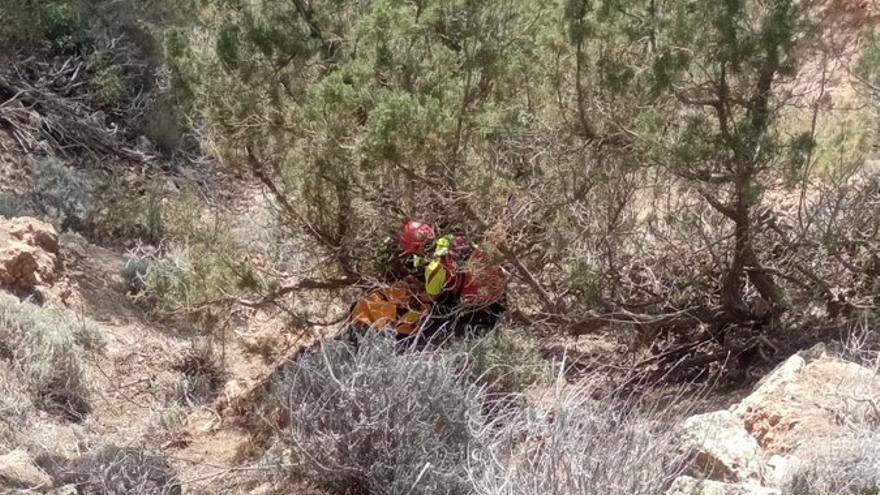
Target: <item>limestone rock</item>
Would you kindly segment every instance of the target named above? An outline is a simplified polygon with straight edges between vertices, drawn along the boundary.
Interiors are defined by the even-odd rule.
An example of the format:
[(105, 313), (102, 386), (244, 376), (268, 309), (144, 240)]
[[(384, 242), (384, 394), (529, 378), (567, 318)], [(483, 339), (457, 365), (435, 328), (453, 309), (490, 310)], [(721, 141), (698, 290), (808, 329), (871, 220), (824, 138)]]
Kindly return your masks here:
[(765, 482), (766, 485), (779, 488), (785, 486), (796, 474), (802, 462), (798, 457), (790, 455), (773, 455), (766, 461)]
[(757, 389), (733, 408), (733, 414), (742, 417), (752, 410), (761, 408), (764, 404), (788, 393), (787, 389), (795, 386), (798, 376), (806, 364), (805, 360), (800, 356), (795, 354), (762, 379), (758, 384)]
[(762, 381), (754, 392), (732, 409), (733, 414), (742, 419), (746, 429), (757, 441), (761, 448), (769, 454), (786, 454), (812, 450), (847, 435), (845, 423), (862, 421), (876, 414), (871, 405), (880, 403), (880, 377), (870, 369), (818, 353), (808, 361), (797, 355), (790, 358)]
[(39, 282), (38, 275), (39, 265), (37, 258), (37, 251), (32, 247), (16, 241), (4, 242), (0, 249), (0, 287), (13, 290), (20, 289), (33, 289)]
[(37, 466), (26, 452), (19, 450), (15, 450), (0, 457), (0, 487), (17, 488), (48, 488), (52, 486), (52, 480), (49, 475)]
[(707, 480), (701, 480), (687, 476), (683, 476), (676, 479), (666, 493), (666, 495), (781, 495), (780, 491), (775, 489), (763, 487), (758, 485), (750, 484), (733, 484)]
[(758, 443), (745, 429), (741, 420), (728, 411), (718, 411), (716, 412), (692, 416), (685, 421), (682, 430), (683, 447), (693, 460), (691, 474), (713, 480), (729, 482), (754, 481), (759, 482), (762, 478), (762, 461)]

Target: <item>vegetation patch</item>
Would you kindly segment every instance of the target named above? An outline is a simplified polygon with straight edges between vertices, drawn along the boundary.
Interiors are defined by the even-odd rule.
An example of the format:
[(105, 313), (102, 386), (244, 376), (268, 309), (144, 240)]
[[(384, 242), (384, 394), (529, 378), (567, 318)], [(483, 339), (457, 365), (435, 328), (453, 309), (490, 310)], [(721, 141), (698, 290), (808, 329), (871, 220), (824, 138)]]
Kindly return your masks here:
[(197, 340), (186, 350), (178, 363), (174, 366), (175, 370), (183, 373), (183, 377), (174, 389), (174, 399), (178, 402), (194, 407), (207, 403), (216, 396), (217, 391), (223, 384), (225, 377), (225, 364), (221, 355), (210, 340)]
[(5, 358), (9, 359), (19, 379), (24, 382), (33, 402), (40, 408), (56, 413), (68, 419), (79, 421), (92, 411), (88, 401), (89, 391), (82, 361), (82, 349), (100, 347), (100, 338), (93, 322), (63, 310), (39, 307), (6, 294), (0, 294), (0, 340)]
[(464, 340), (453, 345), (453, 352), (460, 352), (467, 360), (467, 368), (472, 380), (485, 386), (494, 393), (511, 394), (521, 392), (533, 385), (550, 383), (553, 378), (552, 363), (542, 357), (537, 346), (537, 341), (520, 328), (498, 328), (488, 335)]
[(362, 340), (357, 350), (342, 342), (329, 341), (287, 367), (274, 385), (273, 397), (285, 417), (287, 426), (280, 438), (291, 450), (290, 473), (334, 493), (415, 494), (465, 494), (470, 492), (465, 468), (475, 432), (481, 425), (481, 389), (469, 383), (461, 367), (447, 355), (429, 352), (395, 352), (394, 340), (385, 335), (370, 333)]
[(108, 445), (89, 452), (73, 460), (56, 467), (55, 477), (59, 480), (61, 485), (68, 484), (76, 484), (77, 494), (86, 495), (179, 495), (183, 492), (176, 473), (166, 458), (141, 449)]

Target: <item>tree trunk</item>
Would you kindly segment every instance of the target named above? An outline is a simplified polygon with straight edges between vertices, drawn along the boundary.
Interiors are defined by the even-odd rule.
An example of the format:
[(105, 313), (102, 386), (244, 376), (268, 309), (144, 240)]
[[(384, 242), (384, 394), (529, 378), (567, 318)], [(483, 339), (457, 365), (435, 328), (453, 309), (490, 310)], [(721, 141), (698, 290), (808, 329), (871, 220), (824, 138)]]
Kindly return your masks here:
[(781, 290), (770, 275), (763, 268), (753, 247), (751, 209), (753, 205), (749, 190), (751, 181), (747, 178), (741, 177), (736, 182), (736, 196), (732, 219), (735, 224), (734, 236), (735, 242), (733, 255), (723, 282), (722, 293), (722, 304), (726, 310), (733, 314), (745, 316), (751, 313), (742, 300), (744, 286), (746, 278), (753, 284), (762, 298), (769, 303), (774, 314), (784, 308), (784, 298)]

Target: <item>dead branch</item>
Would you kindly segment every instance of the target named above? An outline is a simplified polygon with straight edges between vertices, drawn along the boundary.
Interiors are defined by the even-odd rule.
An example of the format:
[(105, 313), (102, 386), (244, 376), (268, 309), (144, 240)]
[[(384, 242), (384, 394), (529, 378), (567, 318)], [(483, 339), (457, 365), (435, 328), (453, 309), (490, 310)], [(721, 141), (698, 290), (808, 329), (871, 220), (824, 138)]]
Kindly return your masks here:
[(97, 159), (106, 156), (114, 156), (134, 162), (145, 162), (152, 158), (143, 153), (126, 147), (117, 137), (114, 131), (107, 129), (102, 122), (96, 121), (87, 107), (77, 99), (58, 92), (57, 88), (68, 89), (81, 70), (81, 65), (68, 62), (58, 70), (36, 82), (30, 81), (23, 69), (13, 63), (0, 68), (0, 124), (25, 152), (34, 152), (44, 141), (59, 155), (70, 157), (77, 153), (86, 153)]

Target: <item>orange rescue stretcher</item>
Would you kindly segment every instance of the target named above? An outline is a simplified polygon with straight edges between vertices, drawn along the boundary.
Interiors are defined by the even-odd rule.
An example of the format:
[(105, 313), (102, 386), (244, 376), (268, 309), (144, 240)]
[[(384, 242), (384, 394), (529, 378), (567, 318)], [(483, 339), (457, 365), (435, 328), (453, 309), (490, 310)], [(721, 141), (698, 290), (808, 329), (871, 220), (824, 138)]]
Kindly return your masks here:
[(364, 297), (357, 302), (352, 312), (351, 322), (359, 327), (379, 330), (392, 328), (402, 335), (408, 336), (414, 334), (419, 329), (425, 318), (429, 316), (432, 310), (432, 304), (421, 301), (413, 292), (407, 282), (399, 282), (390, 286), (373, 289)]

